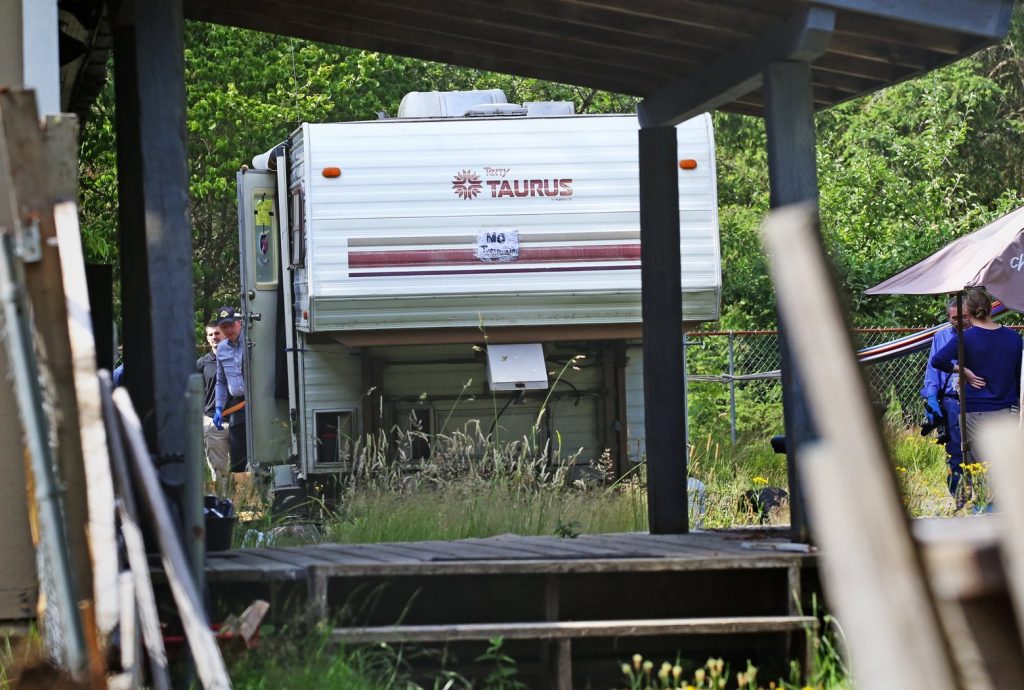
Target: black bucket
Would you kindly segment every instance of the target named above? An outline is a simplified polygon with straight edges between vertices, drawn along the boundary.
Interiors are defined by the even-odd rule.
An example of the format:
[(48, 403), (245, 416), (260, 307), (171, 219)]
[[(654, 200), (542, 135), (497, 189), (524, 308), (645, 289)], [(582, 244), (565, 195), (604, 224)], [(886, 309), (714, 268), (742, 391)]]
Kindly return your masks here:
[(231, 548), (233, 532), (236, 520), (236, 516), (232, 502), (228, 499), (219, 499), (215, 496), (209, 495), (204, 498), (204, 509), (206, 540), (206, 551), (223, 551)]

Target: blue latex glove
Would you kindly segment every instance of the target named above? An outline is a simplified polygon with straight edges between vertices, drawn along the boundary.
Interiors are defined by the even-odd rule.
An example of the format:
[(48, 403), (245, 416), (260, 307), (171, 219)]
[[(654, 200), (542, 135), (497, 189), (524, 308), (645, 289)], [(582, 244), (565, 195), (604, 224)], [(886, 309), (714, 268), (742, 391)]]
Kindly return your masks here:
[(938, 400), (937, 395), (932, 394), (926, 398), (926, 411), (937, 419), (943, 417), (942, 409)]
[(212, 419), (214, 427), (219, 430), (223, 430), (223, 422), (222, 424), (223, 416), (223, 408), (219, 406), (215, 408), (215, 413)]

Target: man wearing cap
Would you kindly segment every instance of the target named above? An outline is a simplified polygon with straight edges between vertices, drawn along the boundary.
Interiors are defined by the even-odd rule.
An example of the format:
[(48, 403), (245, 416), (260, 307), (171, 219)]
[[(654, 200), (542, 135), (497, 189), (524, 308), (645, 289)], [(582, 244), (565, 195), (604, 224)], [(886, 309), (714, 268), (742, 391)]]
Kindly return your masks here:
[[(217, 366), (213, 425), (218, 429), (223, 429), (224, 409), (231, 409), (245, 401), (246, 389), (243, 373), (243, 361), (245, 342), (242, 332), (241, 317), (232, 306), (224, 306), (217, 310), (216, 322), (224, 338), (217, 346), (216, 353)], [(232, 472), (243, 472), (247, 470), (245, 413), (243, 408), (231, 413), (228, 438), (230, 454), (231, 468)]]
[[(207, 462), (213, 476), (216, 496), (226, 496), (228, 478), (230, 471), (228, 429), (214, 427), (213, 420), (216, 408), (217, 346), (224, 338), (216, 320), (211, 320), (204, 328), (209, 351), (196, 361), (196, 370), (203, 375), (205, 386), (205, 401), (203, 422), (205, 447)], [(223, 419), (222, 424), (228, 421)]]

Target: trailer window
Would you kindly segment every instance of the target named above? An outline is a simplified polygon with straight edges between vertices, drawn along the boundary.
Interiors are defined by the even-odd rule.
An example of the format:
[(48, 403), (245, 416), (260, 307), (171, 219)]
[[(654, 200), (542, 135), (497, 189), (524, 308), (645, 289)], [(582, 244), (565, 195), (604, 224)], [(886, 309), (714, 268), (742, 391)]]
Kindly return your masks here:
[(351, 410), (332, 410), (315, 412), (316, 464), (342, 463), (351, 461), (351, 457), (355, 436), (355, 413)]
[(297, 187), (291, 190), (289, 219), (290, 229), (290, 256), (292, 265), (305, 266), (305, 241), (304, 194), (301, 187)]
[(277, 249), (279, 244), (276, 227), (276, 210), (272, 193), (265, 191), (258, 191), (253, 194), (252, 207), (254, 219), (251, 238), (254, 267), (253, 275), (256, 289), (277, 289), (278, 267)]

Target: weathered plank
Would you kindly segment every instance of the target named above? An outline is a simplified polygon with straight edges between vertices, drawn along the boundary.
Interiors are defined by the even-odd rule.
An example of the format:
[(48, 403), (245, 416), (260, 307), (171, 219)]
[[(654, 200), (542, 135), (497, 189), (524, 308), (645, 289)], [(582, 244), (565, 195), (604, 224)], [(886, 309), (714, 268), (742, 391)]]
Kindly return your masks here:
[[(117, 423), (116, 414), (112, 398), (112, 382), (108, 372), (104, 371), (99, 374), (101, 404), (108, 438), (110, 442), (108, 456), (111, 462), (112, 478), (118, 485), (116, 506), (121, 520), (121, 532), (124, 539), (130, 575), (130, 583), (139, 619), (142, 640), (146, 650), (154, 686), (159, 690), (169, 690), (171, 686), (166, 655), (143, 537), (138, 521), (139, 517), (132, 488), (128, 463), (124, 447)], [(142, 660), (132, 658), (135, 667), (125, 667), (133, 677), (141, 676)], [(131, 644), (130, 628), (122, 631), (122, 645)]]
[(87, 531), (92, 568), (95, 618), (103, 648), (118, 622), (118, 567), (113, 485), (111, 477), (106, 432), (102, 417), (95, 341), (93, 336), (90, 304), (76, 203), (78, 129), (76, 117), (63, 115), (47, 117), (43, 138), (49, 168), (55, 227), (68, 319), (67, 323), (74, 386), (76, 393), (78, 426), (80, 437), (88, 514)]
[[(336, 564), (382, 564), (395, 562), (391, 559), (379, 554), (369, 554), (357, 548), (359, 545), (346, 546), (334, 544), (319, 544), (315, 548), (330, 554)], [(419, 562), (419, 559), (406, 559), (407, 562)]]
[[(65, 486), (84, 486), (81, 450), (76, 415), (64, 412), (76, 409), (65, 304), (61, 276), (45, 151), (33, 91), (0, 90), (0, 163), (5, 197), (0, 225), (9, 229), (0, 237), (3, 247), (4, 315), (9, 373), (14, 380), (25, 443), (24, 457), (29, 460), (30, 514), (38, 519), (36, 563), (39, 582), (38, 614), (48, 654), (65, 666), (75, 678), (84, 678), (86, 659), (85, 641), (78, 611), (81, 592), (90, 592), (92, 580), (85, 529), (87, 510), (81, 493), (64, 491)], [(15, 240), (20, 241), (20, 261), (15, 260)]]
[(135, 480), (160, 544), (162, 563), (183, 625), (197, 673), (206, 690), (230, 690), (231, 682), (222, 656), (210, 629), (202, 601), (195, 587), (187, 560), (147, 447), (141, 424), (133, 408), (127, 390), (120, 388), (114, 392), (112, 397), (117, 408), (133, 462)]
[(817, 619), (809, 616), (764, 616), (758, 617), (685, 618), (628, 620), (531, 622), (515, 623), (390, 626), (339, 628), (332, 631), (332, 639), (339, 642), (352, 643), (384, 642), (401, 643), (486, 640), (495, 637), (532, 640), (576, 639), (600, 637), (633, 637), (663, 635), (752, 634), (799, 631), (817, 626)]
[(932, 595), (910, 533), (882, 436), (871, 408), (867, 387), (861, 374), (818, 233), (816, 206), (808, 204), (789, 206), (772, 212), (765, 224), (764, 237), (781, 310), (789, 329), (795, 363), (799, 368), (822, 440), (816, 448), (809, 443), (806, 459), (798, 465), (810, 488), (806, 495), (822, 545), (826, 589), (846, 633), (859, 688), (953, 689), (958, 683)]

